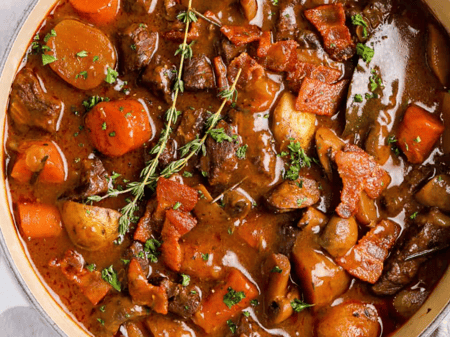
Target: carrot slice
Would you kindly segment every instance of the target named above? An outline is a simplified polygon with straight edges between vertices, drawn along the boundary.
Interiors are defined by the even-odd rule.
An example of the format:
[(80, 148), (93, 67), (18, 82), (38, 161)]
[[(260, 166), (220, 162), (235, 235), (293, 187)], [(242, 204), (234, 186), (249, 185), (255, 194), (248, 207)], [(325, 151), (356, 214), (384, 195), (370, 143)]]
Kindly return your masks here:
[(70, 0), (71, 5), (83, 16), (87, 19), (93, 23), (98, 24), (106, 24), (112, 21), (116, 16), (118, 12), (119, 2), (118, 0), (94, 0), (96, 1), (88, 0)]
[(62, 156), (59, 148), (54, 142), (36, 141), (24, 143), (19, 149), (20, 154), (18, 156), (17, 160), (12, 169), (11, 176), (12, 177), (22, 183), (29, 182), (32, 177), (33, 173), (39, 174), (38, 181), (46, 183), (61, 183), (65, 181), (67, 174), (67, 169), (64, 158)]
[(55, 206), (38, 203), (24, 202), (18, 204), (19, 222), (20, 228), (22, 233), (25, 238), (46, 238), (59, 236), (62, 231), (62, 225), (59, 211)]
[(95, 106), (88, 114), (85, 121), (86, 126), (90, 132), (90, 137), (95, 147), (101, 152), (106, 155), (116, 157), (138, 148), (151, 138), (152, 134), (148, 115), (141, 103), (135, 100), (121, 100), (123, 101), (105, 102), (101, 103)]
[(188, 186), (169, 179), (159, 178), (156, 191), (158, 204), (156, 213), (161, 213), (170, 208), (174, 207), (178, 202), (180, 205), (178, 209), (182, 211), (189, 212), (195, 207), (198, 201), (198, 191)]
[(86, 90), (95, 88), (105, 81), (109, 67), (112, 71), (115, 67), (117, 58), (114, 47), (108, 37), (101, 31), (95, 28), (75, 20), (63, 20), (55, 26), (54, 30), (55, 34), (47, 40), (47, 45), (51, 50), (45, 52), (45, 56), (53, 56), (57, 60), (50, 63), (50, 67), (63, 79), (68, 83), (79, 89)]
[(335, 84), (330, 84), (314, 79), (306, 77), (303, 81), (296, 103), (296, 109), (303, 112), (308, 112), (320, 115), (330, 116), (334, 115), (337, 111), (343, 98), (349, 81), (347, 80), (343, 80)]
[(418, 164), (422, 163), (428, 156), (441, 135), (444, 131), (444, 124), (431, 114), (418, 106), (410, 106), (407, 110), (398, 131), (398, 138), (399, 146), (411, 163)]
[[(240, 311), (248, 306), (252, 300), (258, 296), (258, 291), (254, 284), (249, 281), (239, 270), (233, 269), (229, 274), (226, 282), (216, 287), (212, 293), (207, 299), (203, 301), (201, 309), (194, 315), (193, 321), (208, 333), (210, 333), (220, 328), (225, 324), (227, 320), (232, 318), (237, 315)], [(227, 300), (233, 292), (238, 293), (231, 301)]]

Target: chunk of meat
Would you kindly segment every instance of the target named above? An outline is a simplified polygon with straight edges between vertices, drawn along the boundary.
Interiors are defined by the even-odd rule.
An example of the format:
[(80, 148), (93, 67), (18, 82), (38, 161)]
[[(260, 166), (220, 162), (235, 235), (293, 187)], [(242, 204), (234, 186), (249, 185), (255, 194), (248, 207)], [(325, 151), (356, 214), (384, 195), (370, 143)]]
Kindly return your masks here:
[(333, 176), (331, 162), (335, 160), (335, 157), (338, 152), (343, 149), (345, 145), (344, 141), (337, 136), (333, 130), (323, 127), (317, 129), (315, 136), (316, 146), (319, 160), (329, 180), (332, 180)]
[(320, 81), (325, 83), (332, 84), (338, 81), (342, 75), (340, 71), (336, 69), (325, 66), (324, 65), (305, 62), (299, 59), (298, 58), (289, 70), (288, 70), (286, 79), (287, 79), (290, 89), (295, 92), (299, 92), (302, 86), (302, 83), (304, 79), (308, 78)]
[[(168, 40), (176, 42), (180, 42), (180, 43), (184, 41), (185, 31), (185, 24), (177, 20), (172, 24), (172, 30), (163, 33), (163, 37)], [(189, 31), (187, 35), (187, 43), (190, 43), (195, 40), (199, 39), (201, 30), (204, 24), (204, 20), (198, 20), (190, 24)]]
[(138, 14), (148, 13), (150, 10), (151, 5), (152, 1), (150, 0), (125, 0), (124, 3), (124, 7), (127, 12), (134, 13), (140, 13)]
[(268, 49), (266, 53), (265, 59), (266, 67), (271, 70), (276, 72), (289, 71), (294, 69), (297, 59), (297, 53), (298, 43), (293, 40), (287, 40), (274, 43)]
[(290, 279), (291, 267), (289, 260), (285, 255), (279, 254), (272, 254), (267, 260), (266, 267), (269, 277), (269, 281), (267, 291), (265, 292), (266, 300), (268, 304), (268, 315), (273, 324), (278, 324), (289, 318), (294, 312), (291, 303), (294, 299), (299, 298), (299, 293), (297, 287), (291, 283)]
[(194, 110), (189, 109), (184, 111), (181, 117), (180, 125), (177, 129), (177, 137), (181, 138), (183, 144), (190, 142), (196, 138), (198, 134), (201, 134), (204, 128), (208, 115), (208, 111), (202, 108)]
[(151, 315), (144, 321), (153, 337), (154, 336), (187, 337), (196, 337), (195, 332), (182, 320), (175, 319), (172, 317), (161, 315)]
[(304, 149), (308, 149), (314, 136), (316, 125), (316, 115), (309, 113), (296, 110), (295, 105), (295, 96), (287, 92), (282, 95), (272, 115), (272, 131), (278, 147), (279, 152), (285, 151), (287, 147), (292, 141), (299, 142), (303, 150)]
[(442, 174), (435, 177), (424, 186), (419, 192), (415, 194), (415, 198), (422, 204), (428, 207), (437, 207), (443, 211), (450, 212), (450, 176)]
[(350, 278), (343, 268), (338, 265), (328, 256), (322, 251), (318, 242), (320, 233), (327, 222), (320, 221), (310, 221), (298, 235), (291, 255), (292, 261), (307, 303), (314, 304), (318, 306), (328, 304), (347, 290), (350, 283)]
[(379, 197), (381, 193), (390, 184), (390, 177), (387, 172), (378, 165), (372, 157), (356, 146), (352, 145), (346, 145), (342, 150), (338, 151), (335, 158), (338, 168), (339, 174), (342, 179), (344, 187), (341, 193), (341, 202), (335, 211), (343, 218), (348, 218), (357, 212), (357, 203), (363, 190), (371, 199), (375, 199)]
[(345, 255), (356, 243), (358, 239), (358, 225), (353, 217), (347, 219), (343, 219), (335, 215), (330, 220), (320, 238), (319, 243), (332, 257), (336, 258)]
[[(246, 307), (249, 305), (252, 300), (258, 296), (258, 290), (255, 285), (248, 280), (238, 269), (232, 269), (228, 275), (225, 283), (220, 284), (214, 288), (214, 290), (202, 303), (201, 309), (194, 315), (193, 321), (208, 333), (213, 332), (222, 327), (226, 322), (228, 320), (234, 317)], [(228, 301), (224, 301), (227, 297), (232, 296), (233, 292), (238, 293), (242, 292), (242, 296), (238, 296), (240, 300)], [(236, 294), (233, 298), (237, 296)]]
[(136, 259), (132, 259), (129, 266), (128, 273), (128, 289), (132, 299), (135, 304), (148, 306), (158, 313), (164, 314), (168, 314), (168, 298), (167, 291), (164, 285), (156, 286), (149, 284), (145, 275), (139, 263)]
[(151, 238), (151, 236), (154, 231), (159, 232), (162, 227), (163, 223), (163, 219), (156, 219), (153, 214), (157, 208), (157, 199), (152, 199), (146, 204), (146, 209), (144, 215), (140, 219), (137, 225), (136, 229), (134, 233), (134, 240), (140, 241), (140, 242), (144, 243)]
[(311, 206), (319, 201), (320, 197), (320, 191), (316, 181), (307, 177), (300, 177), (295, 181), (286, 180), (272, 190), (266, 200), (268, 205), (272, 208), (282, 213), (304, 208)]
[(135, 23), (127, 27), (121, 34), (121, 40), (122, 64), (125, 72), (139, 71), (149, 65), (155, 52), (158, 47), (158, 33), (149, 31), (147, 25), (140, 23), (141, 24)]
[(172, 88), (174, 81), (176, 77), (176, 67), (172, 64), (165, 61), (162, 57), (158, 56), (155, 61), (150, 64), (145, 70), (142, 75), (141, 80), (144, 85), (150, 90), (151, 90), (156, 97), (162, 97), (169, 104), (172, 100)]
[(422, 263), (428, 259), (428, 255), (421, 256), (422, 253), (435, 249), (438, 250), (447, 246), (450, 238), (450, 217), (446, 216), (436, 209), (432, 209), (427, 215), (418, 215), (416, 219), (419, 228), (413, 230), (409, 233), (408, 237), (403, 246), (398, 248), (391, 256), (388, 260), (383, 274), (379, 280), (372, 288), (375, 294), (381, 296), (394, 295), (405, 286), (411, 282), (416, 275)]
[(278, 18), (276, 24), (276, 40), (278, 41), (297, 38), (299, 32), (303, 25), (303, 20), (301, 19), (304, 6), (300, 1), (279, 1), (279, 11)]
[(178, 142), (173, 138), (169, 138), (164, 149), (161, 154), (159, 158), (159, 164), (158, 164), (161, 170), (168, 166), (173, 161), (177, 160), (178, 156)]
[(43, 88), (39, 79), (33, 71), (28, 68), (24, 68), (17, 75), (13, 84), (10, 97), (9, 110), (9, 114), (15, 125), (22, 131), (26, 131), (30, 128), (38, 128), (51, 133), (57, 132), (58, 126), (58, 121), (62, 112), (62, 102), (54, 96), (49, 93)]
[(253, 42), (258, 41), (262, 33), (260, 28), (258, 26), (252, 25), (233, 26), (223, 25), (220, 30), (234, 45), (239, 46), (247, 44)]
[[(226, 185), (233, 179), (233, 172), (238, 168), (238, 159), (236, 155), (236, 152), (239, 146), (233, 140), (232, 142), (225, 140), (220, 143), (215, 140), (211, 137), (208, 137), (206, 141), (206, 156), (201, 157), (201, 165), (202, 171), (207, 173), (208, 180), (210, 185)], [(222, 120), (217, 124), (216, 129), (223, 129), (230, 138), (233, 135), (231, 127), (229, 124)]]
[(342, 3), (338, 3), (336, 4), (319, 6), (313, 9), (307, 10), (304, 13), (305, 17), (318, 29), (324, 40), (325, 49), (332, 58), (339, 61), (344, 61), (350, 59), (355, 54), (356, 48), (349, 30), (345, 24), (345, 12)]
[(149, 259), (147, 257), (145, 253), (144, 246), (141, 242), (135, 241), (134, 241), (126, 251), (124, 256), (124, 259), (129, 260), (136, 259), (140, 266), (144, 274), (144, 275), (148, 275), (150, 267)]
[(169, 303), (169, 312), (176, 314), (186, 319), (191, 318), (193, 314), (197, 311), (200, 305), (201, 299), (201, 294), (200, 290), (196, 287), (187, 287), (180, 284), (175, 283), (165, 278), (162, 283), (168, 289)]
[(215, 79), (214, 74), (210, 60), (204, 55), (199, 56), (195, 56), (187, 62), (183, 77), (184, 85), (186, 90), (190, 90), (194, 91), (197, 90), (210, 89), (215, 88)]
[(278, 83), (268, 77), (265, 69), (246, 53), (243, 53), (233, 60), (228, 67), (228, 78), (230, 83), (234, 83), (239, 69), (242, 69), (242, 72), (237, 83), (237, 86), (239, 93), (237, 101), (237, 105), (243, 109), (247, 109), (252, 112), (257, 112), (264, 111), (270, 108), (280, 87)]
[(179, 243), (179, 239), (194, 228), (197, 224), (197, 220), (188, 213), (181, 211), (171, 209), (171, 210), (166, 211), (166, 217), (161, 234), (163, 243), (161, 247), (161, 256), (166, 265), (171, 269), (175, 271), (180, 271), (183, 258), (183, 252)]
[(317, 326), (317, 337), (377, 337), (380, 333), (380, 327), (378, 314), (376, 309), (373, 305), (367, 304), (357, 301), (347, 301), (329, 309), (326, 315), (319, 322)]
[(444, 131), (444, 125), (439, 119), (423, 109), (417, 106), (410, 106), (407, 110), (400, 125), (397, 136), (399, 146), (411, 163), (420, 164), (429, 156), (434, 145), (438, 140)]
[(352, 275), (364, 281), (374, 284), (380, 277), (383, 271), (383, 265), (395, 243), (401, 231), (401, 227), (394, 222), (387, 220), (383, 220), (376, 226), (369, 231), (363, 238), (359, 240), (357, 245), (350, 249), (345, 256), (340, 257), (335, 261)]
[(313, 113), (319, 115), (332, 116), (337, 112), (346, 92), (349, 81), (347, 80), (343, 80), (334, 84), (330, 84), (314, 79), (308, 77), (303, 80), (296, 103), (296, 109), (300, 111)]
[(219, 47), (218, 47), (220, 55), (222, 56), (226, 64), (228, 64), (242, 53), (247, 51), (247, 45), (243, 45), (237, 46), (232, 43), (227, 39), (226, 38), (222, 38), (219, 43)]
[(67, 250), (63, 259), (59, 261), (58, 259), (52, 260), (49, 265), (52, 267), (58, 267), (66, 278), (76, 284), (80, 290), (89, 300), (93, 305), (97, 305), (106, 295), (111, 289), (110, 285), (102, 279), (100, 272), (96, 270), (92, 271), (88, 271), (85, 267), (85, 262), (83, 256), (74, 250)]
[(84, 199), (90, 196), (105, 194), (108, 190), (108, 183), (109, 175), (105, 169), (101, 160), (97, 157), (93, 156), (86, 159), (82, 160), (81, 165), (80, 181), (79, 185), (74, 192), (76, 196), (76, 199)]
[(198, 201), (198, 191), (186, 185), (177, 182), (173, 180), (168, 179), (161, 177), (158, 181), (156, 191), (157, 200), (158, 202), (156, 218), (159, 219), (163, 218), (165, 211), (174, 207), (178, 203), (180, 203), (178, 210), (186, 212), (190, 212), (194, 208)]

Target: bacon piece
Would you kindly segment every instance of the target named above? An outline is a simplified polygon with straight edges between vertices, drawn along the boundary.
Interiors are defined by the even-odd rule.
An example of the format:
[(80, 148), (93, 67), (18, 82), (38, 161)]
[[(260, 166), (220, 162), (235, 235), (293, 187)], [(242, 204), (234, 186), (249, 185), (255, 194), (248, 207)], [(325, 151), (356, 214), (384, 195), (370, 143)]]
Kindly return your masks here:
[(354, 145), (346, 145), (343, 149), (337, 152), (335, 159), (338, 169), (339, 174), (343, 182), (343, 189), (341, 193), (341, 202), (335, 210), (341, 218), (348, 218), (356, 213), (357, 208), (357, 204), (363, 189), (371, 199), (375, 199), (379, 197), (381, 193), (390, 184), (390, 177), (387, 172), (378, 165), (372, 156), (369, 156), (365, 151)]
[(309, 78), (330, 84), (334, 83), (339, 80), (341, 76), (341, 72), (339, 70), (324, 66), (305, 62), (297, 60), (292, 68), (287, 72), (287, 76), (286, 78), (289, 83), (290, 89), (295, 92), (299, 92), (302, 83), (305, 78)]
[(443, 123), (437, 118), (425, 110), (417, 106), (410, 106), (407, 110), (398, 131), (398, 142), (399, 146), (411, 163), (419, 164), (423, 162), (430, 153), (433, 147), (445, 129)]
[(168, 314), (168, 296), (167, 291), (163, 284), (156, 286), (149, 284), (147, 279), (137, 259), (133, 258), (130, 263), (128, 271), (128, 289), (134, 304), (145, 305), (151, 308), (156, 312), (162, 314)]
[(189, 213), (171, 209), (171, 210), (166, 211), (166, 217), (161, 234), (163, 243), (161, 247), (162, 258), (169, 268), (175, 271), (179, 271), (181, 268), (181, 263), (183, 259), (183, 253), (179, 243), (179, 239), (193, 229), (197, 224), (197, 220), (192, 216)]
[(157, 204), (156, 199), (152, 199), (147, 203), (146, 210), (144, 214), (140, 219), (137, 225), (137, 227), (134, 233), (134, 240), (144, 243), (151, 238), (153, 224), (154, 220), (152, 217), (154, 211), (155, 211)]
[(325, 49), (331, 57), (339, 61), (344, 61), (349, 59), (355, 54), (356, 48), (348, 28), (345, 24), (345, 13), (342, 3), (320, 6), (313, 9), (307, 10), (304, 13), (306, 18), (318, 29), (324, 40)]
[[(184, 24), (178, 21), (176, 21), (172, 30), (166, 32), (162, 34), (165, 39), (175, 42), (184, 42), (185, 31)], [(199, 39), (200, 35), (200, 30), (203, 28), (205, 20), (200, 19), (199, 20), (190, 24), (189, 31), (187, 35), (187, 42), (190, 43), (195, 40)]]
[(158, 204), (157, 209), (158, 214), (166, 210), (174, 207), (178, 202), (180, 203), (179, 210), (187, 212), (191, 211), (194, 208), (198, 201), (198, 192), (194, 189), (186, 185), (178, 183), (178, 182), (161, 177), (158, 181), (156, 192)]
[(343, 98), (349, 82), (347, 79), (334, 84), (330, 84), (314, 79), (308, 77), (303, 80), (296, 103), (296, 110), (304, 112), (308, 112), (320, 115), (330, 116), (334, 115), (337, 111)]
[(229, 88), (229, 83), (227, 77), (227, 69), (221, 56), (218, 56), (214, 58), (214, 66), (217, 83), (217, 88), (221, 91), (225, 89)]
[(103, 280), (99, 271), (88, 271), (85, 267), (85, 262), (83, 256), (74, 250), (68, 250), (65, 254), (64, 258), (60, 261), (56, 259), (50, 262), (50, 267), (59, 267), (64, 276), (69, 280), (77, 284), (81, 291), (89, 300), (93, 305), (97, 305), (106, 295), (110, 291), (111, 287), (108, 283)]
[(384, 262), (388, 256), (389, 252), (394, 245), (400, 233), (401, 227), (394, 222), (387, 220), (383, 220), (378, 225), (373, 228), (353, 247), (343, 256), (336, 259), (336, 262), (352, 275), (364, 281), (374, 284), (381, 277), (383, 269)]
[(266, 31), (262, 33), (262, 34), (259, 41), (259, 45), (257, 51), (257, 55), (258, 57), (263, 58), (267, 56), (267, 53), (268, 51), (272, 45), (272, 36), (271, 31)]
[(259, 40), (262, 34), (261, 30), (258, 26), (252, 25), (237, 26), (233, 26), (223, 25), (220, 30), (234, 45), (239, 46), (254, 42)]
[(297, 42), (292, 40), (287, 40), (278, 42), (277, 42), (270, 47), (267, 52), (266, 60), (267, 68), (273, 71), (279, 72), (293, 70), (295, 66), (297, 59), (297, 49), (299, 46)]

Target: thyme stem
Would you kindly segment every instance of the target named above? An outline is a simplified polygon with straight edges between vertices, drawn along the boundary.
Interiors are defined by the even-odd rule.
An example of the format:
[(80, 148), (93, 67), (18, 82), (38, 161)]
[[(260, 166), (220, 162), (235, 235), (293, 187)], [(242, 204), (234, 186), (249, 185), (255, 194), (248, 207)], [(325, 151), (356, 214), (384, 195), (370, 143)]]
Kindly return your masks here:
[(192, 12), (196, 13), (195, 14), (203, 19), (208, 22), (220, 28), (222, 27), (222, 25), (218, 23), (213, 20), (208, 18), (204, 15), (199, 12), (195, 9), (192, 9)]

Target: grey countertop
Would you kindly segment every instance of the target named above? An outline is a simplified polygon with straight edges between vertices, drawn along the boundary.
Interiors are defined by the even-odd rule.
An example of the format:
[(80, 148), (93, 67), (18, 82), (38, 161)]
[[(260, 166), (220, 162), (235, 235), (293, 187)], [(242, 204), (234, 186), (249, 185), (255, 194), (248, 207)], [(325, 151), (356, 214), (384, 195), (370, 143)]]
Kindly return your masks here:
[[(14, 275), (7, 264), (4, 257), (3, 251), (0, 248), (0, 279), (2, 284), (0, 288), (0, 337), (57, 337), (59, 336), (34, 307), (34, 306), (22, 289)], [(32, 0), (0, 0), (0, 56), (5, 58), (5, 51), (21, 19), (26, 8), (30, 6)], [(450, 336), (450, 317), (447, 317), (432, 337), (443, 337)]]

